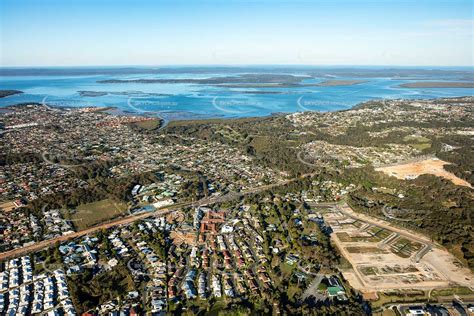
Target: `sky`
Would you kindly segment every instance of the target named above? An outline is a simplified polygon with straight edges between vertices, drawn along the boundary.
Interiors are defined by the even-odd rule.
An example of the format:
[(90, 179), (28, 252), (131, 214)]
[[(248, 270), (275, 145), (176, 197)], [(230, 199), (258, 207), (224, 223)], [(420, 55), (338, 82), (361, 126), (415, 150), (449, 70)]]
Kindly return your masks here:
[(474, 43), (473, 38), (473, 0), (306, 0), (257, 0), (253, 1), (231, 0), (38, 0), (0, 0), (0, 66), (88, 66), (111, 65), (241, 65), (267, 64), (443, 66), (473, 66)]

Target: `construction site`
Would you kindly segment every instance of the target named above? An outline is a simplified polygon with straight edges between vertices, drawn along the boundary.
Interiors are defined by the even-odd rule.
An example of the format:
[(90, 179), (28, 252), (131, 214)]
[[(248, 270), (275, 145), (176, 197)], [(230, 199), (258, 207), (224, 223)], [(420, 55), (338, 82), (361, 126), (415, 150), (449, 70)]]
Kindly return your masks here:
[(423, 290), (459, 286), (474, 288), (474, 277), (469, 269), (463, 267), (461, 263), (445, 249), (424, 236), (393, 226), (386, 222), (368, 217), (362, 214), (355, 213), (348, 205), (331, 207), (321, 211), (323, 218), (333, 231), (331, 237), (342, 254), (353, 268), (342, 271), (345, 277), (353, 287), (364, 292), (371, 292), (400, 289), (418, 289)]

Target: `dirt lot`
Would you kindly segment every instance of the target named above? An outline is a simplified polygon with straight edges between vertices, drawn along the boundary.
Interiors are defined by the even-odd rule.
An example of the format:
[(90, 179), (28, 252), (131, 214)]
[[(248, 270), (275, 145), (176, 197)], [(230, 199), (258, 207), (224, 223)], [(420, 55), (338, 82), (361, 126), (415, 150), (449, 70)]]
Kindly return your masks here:
[(406, 179), (415, 178), (422, 174), (431, 174), (437, 176), (442, 177), (451, 181), (456, 185), (471, 187), (471, 185), (466, 181), (445, 170), (442, 166), (450, 164), (442, 160), (433, 158), (420, 161), (392, 166), (386, 167), (376, 168), (376, 171), (381, 171), (391, 176), (394, 176), (399, 179)]
[(174, 244), (176, 245), (180, 245), (184, 243), (190, 245), (195, 246), (196, 244), (196, 235), (193, 233), (189, 233), (176, 231), (172, 231), (170, 235), (171, 239), (172, 239)]
[(1, 202), (0, 205), (0, 210), (2, 210), (6, 212), (8, 212), (16, 208), (16, 206), (13, 202), (9, 201), (11, 202)]
[[(351, 285), (357, 289), (367, 291), (380, 291), (398, 289), (417, 289), (421, 290), (446, 288), (451, 284), (456, 284), (462, 286), (474, 287), (474, 276), (469, 270), (458, 265), (457, 260), (446, 250), (435, 244), (425, 237), (397, 227), (392, 227), (386, 221), (368, 219), (363, 215), (354, 212), (346, 205), (342, 207), (336, 207), (332, 210), (323, 214), (325, 222), (331, 226), (335, 233), (330, 236), (343, 255), (350, 263), (352, 268), (342, 272)], [(380, 236), (380, 238), (374, 237), (368, 242), (362, 238), (350, 238), (354, 236), (363, 236), (366, 234)], [(346, 224), (356, 219), (364, 224), (360, 227)], [(426, 253), (425, 249), (431, 249)]]

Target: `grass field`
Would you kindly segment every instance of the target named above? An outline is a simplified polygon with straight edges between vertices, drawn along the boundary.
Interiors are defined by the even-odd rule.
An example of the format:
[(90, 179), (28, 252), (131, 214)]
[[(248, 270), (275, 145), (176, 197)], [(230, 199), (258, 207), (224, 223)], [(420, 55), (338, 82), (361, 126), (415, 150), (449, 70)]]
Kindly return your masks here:
[(393, 243), (391, 247), (391, 251), (395, 254), (403, 258), (409, 258), (412, 254), (412, 253), (417, 251), (421, 248), (421, 244), (420, 244), (416, 242), (409, 241), (408, 239), (403, 238), (399, 238)]
[(386, 304), (395, 303), (409, 303), (414, 302), (427, 301), (427, 294), (422, 291), (415, 291), (412, 293), (398, 293), (400, 294), (393, 293), (389, 294), (383, 293), (378, 293), (379, 299), (371, 303), (372, 307), (375, 308), (382, 306)]
[(368, 276), (369, 275), (377, 275), (378, 269), (375, 267), (362, 267), (360, 270), (363, 274)]
[(421, 151), (425, 149), (431, 148), (431, 143), (417, 143), (415, 144), (410, 144), (411, 147), (412, 145), (412, 147)]
[(288, 297), (291, 299), (298, 293), (302, 291), (301, 290), (299, 287), (295, 286), (289, 286), (287, 292)]
[(153, 130), (159, 128), (161, 125), (161, 120), (157, 119), (155, 120), (149, 120), (133, 123), (135, 125), (140, 128), (148, 130)]
[(378, 241), (382, 240), (388, 237), (391, 233), (391, 232), (383, 228), (375, 227), (371, 227), (368, 232), (373, 235), (377, 242)]
[(288, 278), (291, 274), (293, 270), (294, 267), (289, 265), (290, 264), (285, 263), (281, 263), (280, 265), (280, 269), (282, 273), (284, 278)]
[(384, 250), (376, 247), (346, 247), (346, 250), (350, 253), (371, 253), (376, 254), (387, 253)]
[(85, 204), (83, 204), (78, 207), (75, 213), (66, 215), (67, 218), (73, 223), (77, 230), (82, 230), (113, 218), (122, 214), (127, 211), (127, 207), (126, 203), (121, 202), (117, 202), (110, 199), (101, 200), (101, 201)]
[(339, 232), (335, 234), (337, 235), (337, 236), (341, 242), (376, 242), (379, 240), (371, 236), (351, 236), (346, 232)]
[(450, 288), (437, 290), (433, 290), (431, 294), (431, 296), (435, 297), (440, 296), (463, 295), (470, 295), (474, 294), (474, 291), (473, 291), (466, 287), (459, 287), (455, 288)]
[(408, 135), (403, 138), (403, 141), (407, 142), (416, 143), (430, 143), (431, 141), (430, 139), (422, 136), (414, 135)]

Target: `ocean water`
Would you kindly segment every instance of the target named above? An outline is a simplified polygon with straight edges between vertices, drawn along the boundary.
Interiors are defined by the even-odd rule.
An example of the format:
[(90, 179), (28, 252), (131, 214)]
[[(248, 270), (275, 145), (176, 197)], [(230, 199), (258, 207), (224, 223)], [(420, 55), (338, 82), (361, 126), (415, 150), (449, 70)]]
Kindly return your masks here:
[[(473, 89), (463, 88), (401, 88), (399, 84), (421, 81), (472, 81), (473, 68), (450, 69), (432, 69), (412, 68), (408, 69), (360, 68), (316, 68), (294, 67), (281, 68), (249, 67), (245, 68), (231, 67), (192, 67), (144, 68), (56, 68), (34, 69), (16, 68), (0, 69), (0, 89), (17, 89), (25, 93), (0, 99), (0, 107), (27, 102), (43, 102), (51, 106), (81, 107), (88, 106), (111, 106), (128, 113), (155, 115), (170, 120), (179, 119), (247, 117), (252, 116), (264, 116), (282, 112), (288, 113), (307, 111), (331, 111), (348, 109), (364, 101), (379, 99), (425, 99), (442, 97), (473, 96)], [(258, 86), (232, 87), (198, 83), (101, 83), (97, 81), (113, 79), (125, 80), (148, 79), (201, 79), (239, 76), (249, 74), (297, 75), (306, 77), (298, 84), (278, 87)], [(302, 86), (306, 84), (314, 84), (327, 80), (359, 80), (365, 82), (353, 85), (333, 86)], [(88, 91), (85, 95), (78, 91)], [(263, 81), (258, 83), (269, 84)]]

